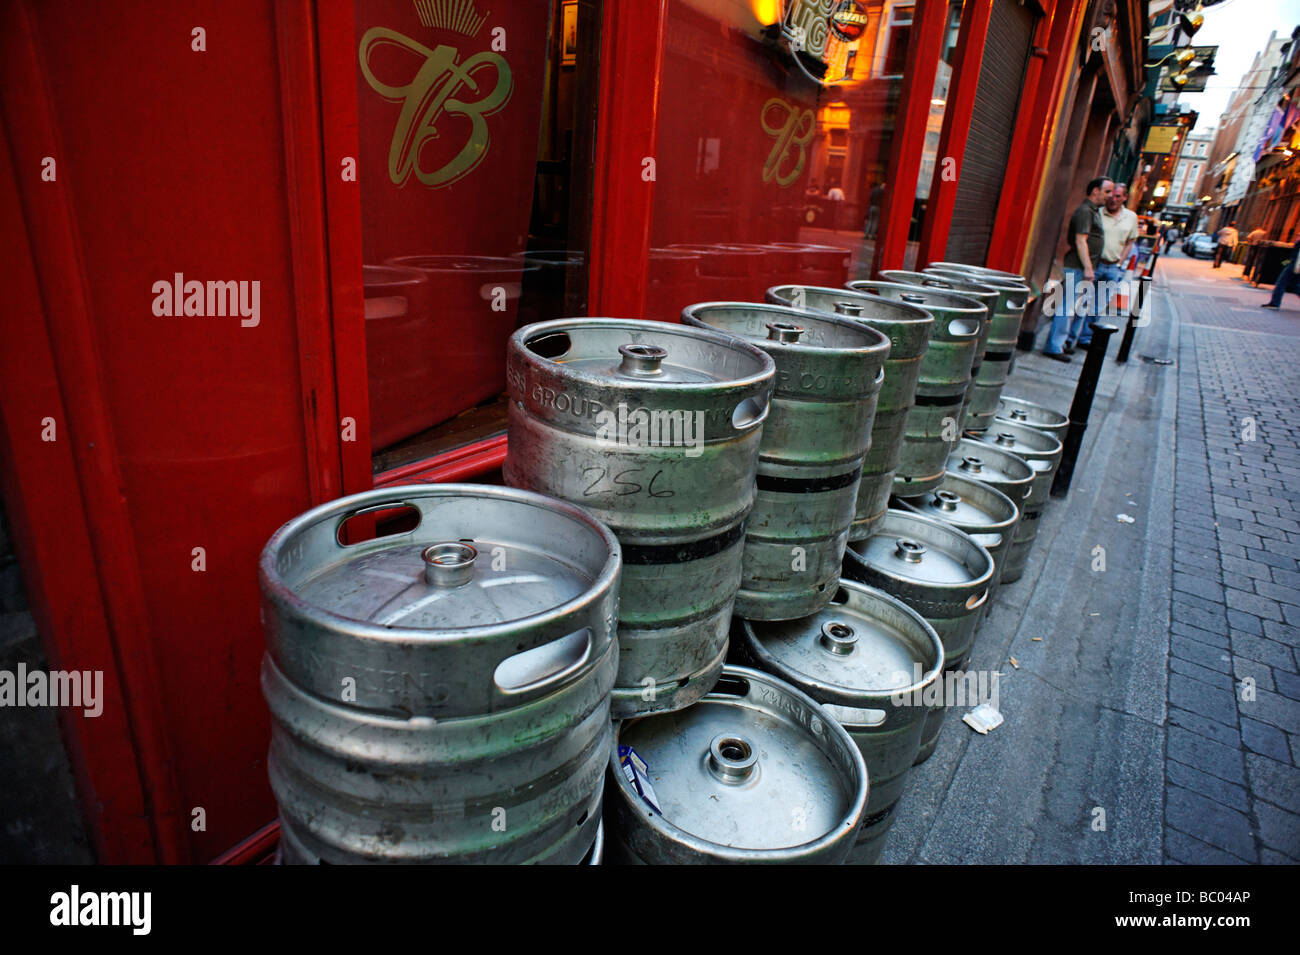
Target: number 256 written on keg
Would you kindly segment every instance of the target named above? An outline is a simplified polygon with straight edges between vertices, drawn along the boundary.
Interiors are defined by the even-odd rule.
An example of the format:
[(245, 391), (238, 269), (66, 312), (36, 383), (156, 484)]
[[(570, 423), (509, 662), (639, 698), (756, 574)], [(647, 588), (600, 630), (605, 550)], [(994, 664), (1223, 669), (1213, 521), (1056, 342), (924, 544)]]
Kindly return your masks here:
[(601, 496), (613, 492), (615, 496), (628, 496), (644, 492), (651, 497), (670, 497), (676, 495), (673, 490), (655, 486), (663, 472), (662, 469), (655, 471), (647, 483), (643, 484), (638, 480), (633, 480), (631, 476), (644, 473), (648, 469), (642, 468), (624, 469), (611, 473), (611, 469), (604, 467), (588, 467), (583, 469), (584, 480), (591, 480), (583, 492), (583, 498)]

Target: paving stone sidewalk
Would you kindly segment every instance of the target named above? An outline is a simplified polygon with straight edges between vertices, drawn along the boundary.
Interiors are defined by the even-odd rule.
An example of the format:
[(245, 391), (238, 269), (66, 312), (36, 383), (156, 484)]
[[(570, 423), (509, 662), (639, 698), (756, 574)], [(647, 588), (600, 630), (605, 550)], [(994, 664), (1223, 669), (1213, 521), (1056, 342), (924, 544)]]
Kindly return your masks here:
[(1259, 310), (1264, 294), (1224, 281), (1220, 288), (1197, 281), (1212, 294), (1188, 293), (1179, 278), (1200, 273), (1173, 259), (1165, 293), (1179, 314), (1173, 568), (1165, 773), (1165, 858), (1172, 863), (1295, 863), (1300, 860), (1300, 574), (1300, 312)]

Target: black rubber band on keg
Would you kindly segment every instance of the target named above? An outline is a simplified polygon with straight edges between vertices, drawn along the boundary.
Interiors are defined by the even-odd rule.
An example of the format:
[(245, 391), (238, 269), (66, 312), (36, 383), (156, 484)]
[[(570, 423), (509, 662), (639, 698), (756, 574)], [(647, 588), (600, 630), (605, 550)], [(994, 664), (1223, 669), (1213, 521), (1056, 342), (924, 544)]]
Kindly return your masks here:
[(883, 821), (889, 817), (897, 806), (896, 802), (886, 808), (865, 818), (862, 824), (862, 828), (866, 829)]
[(915, 405), (924, 407), (929, 406), (936, 406), (960, 404), (963, 398), (962, 393), (957, 395), (941, 396), (916, 395), (914, 401)]
[(1013, 351), (986, 352), (983, 359), (986, 361), (1007, 361), (1011, 359), (1013, 355)]
[(817, 478), (791, 478), (768, 476), (758, 473), (756, 480), (758, 490), (780, 493), (790, 493), (805, 494), (840, 489), (851, 485), (860, 479), (861, 468), (841, 474)]
[(740, 522), (717, 535), (690, 542), (658, 545), (639, 545), (620, 542), (624, 564), (641, 566), (683, 563), (716, 555), (732, 546), (744, 537), (744, 523)]

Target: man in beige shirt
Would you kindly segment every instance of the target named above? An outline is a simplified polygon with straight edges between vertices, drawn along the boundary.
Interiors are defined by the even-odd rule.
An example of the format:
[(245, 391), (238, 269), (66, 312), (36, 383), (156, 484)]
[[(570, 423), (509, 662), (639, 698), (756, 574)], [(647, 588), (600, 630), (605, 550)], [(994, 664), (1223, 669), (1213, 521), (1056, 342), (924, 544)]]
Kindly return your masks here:
[(1213, 268), (1219, 268), (1225, 255), (1230, 257), (1235, 249), (1238, 242), (1238, 229), (1231, 223), (1221, 229), (1218, 234), (1216, 251)]
[(1095, 270), (1097, 282), (1097, 304), (1100, 315), (1113, 316), (1114, 297), (1124, 279), (1124, 266), (1139, 232), (1137, 214), (1126, 207), (1127, 186), (1116, 182), (1112, 194), (1106, 200), (1102, 211), (1103, 243), (1099, 262)]

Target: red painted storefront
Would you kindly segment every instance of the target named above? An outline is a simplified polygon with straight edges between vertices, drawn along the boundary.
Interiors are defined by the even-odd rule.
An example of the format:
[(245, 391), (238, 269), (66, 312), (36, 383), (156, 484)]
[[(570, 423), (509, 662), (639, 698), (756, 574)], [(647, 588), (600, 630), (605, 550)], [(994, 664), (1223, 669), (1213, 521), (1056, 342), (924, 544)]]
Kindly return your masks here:
[[(396, 0), (87, 4), (61, 0), (0, 1), (0, 109), (7, 141), (0, 197), (7, 312), (0, 341), (0, 481), (23, 576), (51, 668), (103, 671), (104, 713), (59, 712), (96, 856), (103, 862), (206, 862), (244, 843), (243, 859), (273, 840), (274, 807), (265, 776), (268, 719), (257, 682), (262, 646), (255, 565), (265, 539), (290, 516), (343, 494), (413, 481), (492, 480), (506, 449), (495, 398), (504, 390), (504, 339), (518, 323), (568, 313), (674, 320), (681, 306), (705, 298), (752, 298), (779, 281), (842, 282), (846, 276), (944, 257), (957, 189), (935, 156), (962, 165), (994, 0), (863, 1), (859, 36), (827, 42), (833, 69), (851, 70), (837, 87), (814, 84), (777, 36), (778, 0), (492, 0)], [(986, 263), (1019, 269), (1066, 69), (1078, 42), (1084, 2), (1032, 3), (1034, 38)], [(945, 70), (947, 97), (936, 97), (935, 72)]]

